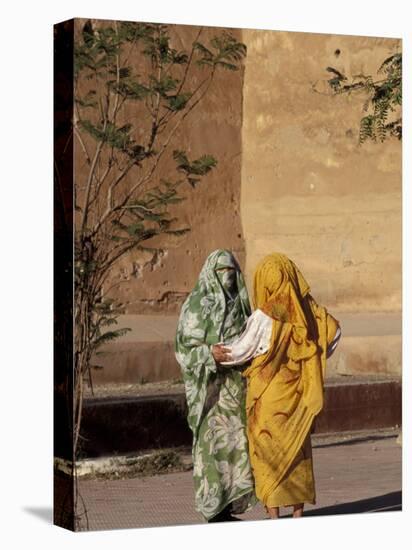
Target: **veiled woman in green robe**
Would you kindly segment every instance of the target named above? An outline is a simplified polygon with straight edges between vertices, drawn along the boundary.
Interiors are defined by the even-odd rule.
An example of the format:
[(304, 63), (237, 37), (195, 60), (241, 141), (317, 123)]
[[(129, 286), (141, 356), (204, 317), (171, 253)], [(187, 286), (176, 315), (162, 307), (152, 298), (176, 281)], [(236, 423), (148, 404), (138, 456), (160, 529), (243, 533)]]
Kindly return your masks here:
[(255, 503), (254, 486), (248, 454), (245, 407), (245, 384), (240, 367), (222, 367), (215, 358), (219, 357), (215, 345), (223, 342), (229, 344), (242, 333), (251, 310), (243, 276), (233, 255), (225, 250), (216, 250), (207, 258), (194, 289), (183, 304), (179, 320), (175, 344), (176, 358), (181, 367), (184, 381), (188, 408), (188, 422), (193, 434), (193, 462), (194, 466), (195, 506), (207, 521), (221, 521), (233, 519), (231, 515), (244, 512)]

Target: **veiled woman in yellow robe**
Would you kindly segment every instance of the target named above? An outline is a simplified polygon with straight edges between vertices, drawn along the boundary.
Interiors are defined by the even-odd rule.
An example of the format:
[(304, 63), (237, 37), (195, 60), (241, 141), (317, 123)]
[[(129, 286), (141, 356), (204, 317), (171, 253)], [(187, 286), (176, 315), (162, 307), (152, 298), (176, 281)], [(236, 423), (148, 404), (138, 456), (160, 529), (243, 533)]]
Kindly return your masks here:
[[(247, 379), (247, 429), (250, 459), (255, 480), (256, 496), (265, 506), (271, 517), (278, 517), (280, 506), (294, 506), (294, 516), (301, 516), (304, 503), (315, 503), (315, 492), (310, 435), (313, 422), (323, 407), (324, 381), (327, 354), (331, 353), (340, 335), (339, 323), (310, 295), (310, 288), (295, 264), (283, 254), (274, 253), (264, 258), (257, 267), (254, 278), (254, 304), (260, 317), (271, 317), (271, 333), (264, 353), (255, 352), (252, 364), (242, 373)], [(236, 351), (229, 346), (228, 351)]]

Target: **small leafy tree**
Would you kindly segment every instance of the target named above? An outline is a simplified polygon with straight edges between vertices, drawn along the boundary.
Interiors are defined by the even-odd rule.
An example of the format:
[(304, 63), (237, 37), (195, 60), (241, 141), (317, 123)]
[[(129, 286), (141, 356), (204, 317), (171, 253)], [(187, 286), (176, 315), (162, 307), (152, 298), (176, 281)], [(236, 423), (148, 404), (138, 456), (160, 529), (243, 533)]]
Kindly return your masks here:
[(382, 78), (375, 79), (370, 75), (354, 75), (350, 84), (347, 77), (336, 69), (331, 67), (325, 69), (334, 75), (327, 82), (335, 94), (358, 92), (366, 92), (367, 96), (363, 109), (367, 114), (360, 119), (359, 141), (363, 144), (367, 139), (384, 141), (391, 136), (402, 139), (402, 117), (401, 113), (402, 97), (402, 53), (395, 53), (384, 60), (377, 72)]
[[(87, 20), (75, 44), (75, 99), (74, 132), (87, 168), (86, 176), (75, 183), (76, 226), (75, 231), (75, 336), (74, 445), (76, 457), (81, 423), (84, 384), (87, 379), (91, 382), (91, 361), (103, 344), (122, 335), (127, 329), (117, 330), (114, 325), (123, 305), (112, 300), (106, 284), (111, 270), (121, 258), (132, 251), (157, 250), (149, 245), (151, 240), (162, 235), (183, 235), (191, 228), (179, 226), (177, 219), (170, 214), (170, 209), (185, 198), (182, 189), (185, 184), (193, 188), (216, 166), (217, 160), (208, 153), (192, 160), (183, 149), (171, 150), (172, 139), (186, 118), (205, 97), (218, 69), (237, 71), (247, 48), (226, 31), (211, 39), (207, 46), (200, 42), (201, 28), (189, 52), (172, 48), (168, 25), (125, 22), (103, 23), (97, 27)], [(159, 178), (159, 163), (167, 153), (175, 160), (176, 177)], [(126, 121), (125, 105), (137, 114)]]

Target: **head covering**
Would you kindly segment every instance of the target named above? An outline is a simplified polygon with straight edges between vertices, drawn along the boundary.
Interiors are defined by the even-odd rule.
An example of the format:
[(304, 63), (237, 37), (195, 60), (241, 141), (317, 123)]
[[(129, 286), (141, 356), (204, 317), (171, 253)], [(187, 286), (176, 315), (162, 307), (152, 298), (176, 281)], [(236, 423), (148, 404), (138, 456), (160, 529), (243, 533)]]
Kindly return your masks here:
[[(194, 288), (186, 300), (182, 308), (181, 315), (182, 322), (186, 311), (197, 316), (197, 330), (202, 329), (208, 332), (208, 343), (213, 344), (218, 342), (225, 337), (224, 330), (224, 323), (229, 311), (227, 305), (228, 296), (225, 290), (225, 281), (218, 269), (229, 268), (235, 270), (235, 288), (238, 299), (237, 308), (240, 314), (242, 327), (250, 315), (251, 311), (248, 295), (243, 275), (236, 260), (230, 250), (218, 249), (211, 253), (206, 259)], [(189, 325), (193, 326), (194, 318), (192, 314)]]
[(215, 272), (224, 292), (229, 299), (233, 299), (237, 289), (236, 281), (237, 275), (237, 271), (240, 271), (236, 261), (233, 256), (225, 253), (226, 254), (220, 254), (218, 258), (216, 263)]
[[(179, 319), (175, 343), (175, 353), (177, 360), (181, 367), (185, 383), (189, 412), (188, 420), (192, 430), (197, 431), (200, 422), (206, 395), (207, 382), (211, 373), (216, 371), (216, 364), (209, 347), (220, 342), (230, 343), (233, 338), (241, 333), (251, 312), (246, 285), (239, 266), (232, 253), (226, 250), (218, 249), (211, 253), (206, 259), (194, 288), (183, 304)], [(228, 307), (228, 300), (216, 270), (223, 267), (229, 267), (235, 270), (237, 291), (235, 300)]]
[(304, 298), (309, 294), (310, 288), (302, 274), (293, 261), (283, 254), (279, 253), (274, 253), (265, 257), (258, 265), (255, 272), (254, 281), (254, 303), (255, 307), (261, 309), (267, 314), (273, 318), (284, 322), (288, 322), (302, 326), (307, 326), (307, 317), (305, 314), (302, 303)]
[(215, 270), (223, 268), (229, 268), (234, 269), (240, 271), (240, 267), (239, 267), (238, 263), (233, 255), (230, 251), (220, 249), (211, 253), (205, 262), (205, 266), (208, 266), (209, 270), (215, 263), (214, 268)]

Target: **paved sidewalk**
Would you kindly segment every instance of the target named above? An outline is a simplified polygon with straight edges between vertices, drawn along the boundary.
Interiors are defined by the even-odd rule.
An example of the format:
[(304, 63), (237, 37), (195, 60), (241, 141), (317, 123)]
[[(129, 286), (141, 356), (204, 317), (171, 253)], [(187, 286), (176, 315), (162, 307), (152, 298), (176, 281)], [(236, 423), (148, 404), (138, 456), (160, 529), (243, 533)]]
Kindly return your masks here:
[[(305, 507), (306, 515), (315, 515), (368, 512), (401, 509), (401, 460), (402, 450), (394, 438), (338, 445), (324, 444), (313, 448), (317, 498), (317, 505)], [(86, 503), (90, 530), (163, 526), (205, 523), (193, 507), (193, 496), (192, 471), (181, 473), (167, 474), (150, 477), (109, 481), (80, 480), (80, 493)], [(254, 520), (265, 519), (266, 515), (262, 507), (258, 505), (251, 511), (239, 517), (243, 520)], [(287, 515), (290, 511), (283, 509), (280, 515)], [(81, 527), (86, 530), (86, 524)]]

